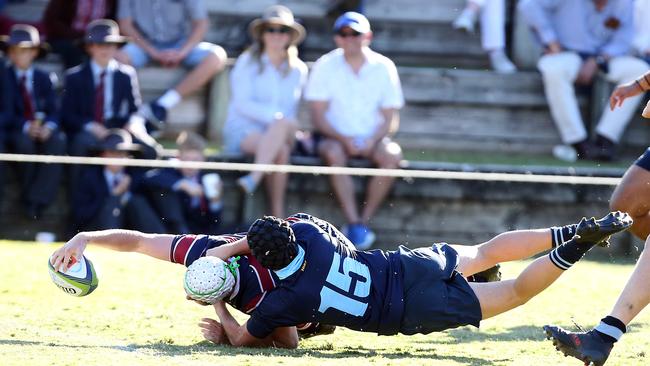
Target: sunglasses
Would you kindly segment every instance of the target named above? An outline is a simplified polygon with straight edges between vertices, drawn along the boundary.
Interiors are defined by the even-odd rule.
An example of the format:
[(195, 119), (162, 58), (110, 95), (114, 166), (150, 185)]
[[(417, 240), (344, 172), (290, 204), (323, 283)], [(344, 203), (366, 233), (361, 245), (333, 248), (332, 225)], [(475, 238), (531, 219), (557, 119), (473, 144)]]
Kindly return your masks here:
[(340, 31), (336, 32), (336, 35), (343, 38), (354, 37), (359, 37), (362, 33), (355, 31)]
[(264, 30), (265, 33), (273, 33), (286, 34), (291, 32), (291, 28), (284, 26), (280, 27), (266, 27)]

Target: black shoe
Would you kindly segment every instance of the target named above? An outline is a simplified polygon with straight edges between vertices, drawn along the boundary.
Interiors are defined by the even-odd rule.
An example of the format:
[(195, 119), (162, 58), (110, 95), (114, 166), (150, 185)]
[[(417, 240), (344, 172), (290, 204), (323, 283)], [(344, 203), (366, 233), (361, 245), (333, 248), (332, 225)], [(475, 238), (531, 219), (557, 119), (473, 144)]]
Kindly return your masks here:
[(576, 233), (573, 239), (578, 243), (585, 243), (594, 244), (602, 246), (608, 246), (610, 236), (614, 234), (625, 230), (633, 224), (633, 219), (626, 213), (615, 211), (598, 220), (593, 217), (588, 220), (583, 217), (577, 227)]
[(153, 127), (153, 129), (158, 130), (162, 129), (167, 117), (167, 110), (155, 101), (142, 105), (138, 112), (146, 119), (149, 125)]
[(613, 343), (606, 342), (594, 330), (587, 332), (569, 332), (559, 327), (551, 325), (545, 325), (543, 328), (546, 334), (547, 339), (552, 339), (553, 343), (557, 350), (562, 352), (566, 356), (571, 356), (583, 361), (585, 365), (589, 365), (593, 362), (594, 366), (602, 366), (606, 361), (613, 347)]
[(596, 160), (609, 162), (614, 160), (616, 153), (616, 143), (609, 139), (603, 136), (599, 135), (596, 138), (595, 146), (596, 152)]
[(33, 203), (28, 203), (26, 209), (25, 214), (27, 219), (32, 220), (39, 220), (41, 217), (42, 213), (42, 209), (41, 205)]
[(592, 143), (587, 140), (582, 141), (577, 143), (572, 144), (577, 154), (577, 158), (581, 160), (593, 160), (597, 158), (596, 147)]
[(502, 275), (500, 271), (500, 264), (496, 264), (496, 265), (483, 271), (479, 272), (467, 277), (467, 282), (496, 282), (501, 281)]
[(300, 338), (304, 339), (309, 338), (320, 335), (325, 335), (332, 334), (335, 330), (337, 326), (331, 325), (323, 324), (316, 322), (311, 323), (305, 323), (297, 326), (298, 333)]

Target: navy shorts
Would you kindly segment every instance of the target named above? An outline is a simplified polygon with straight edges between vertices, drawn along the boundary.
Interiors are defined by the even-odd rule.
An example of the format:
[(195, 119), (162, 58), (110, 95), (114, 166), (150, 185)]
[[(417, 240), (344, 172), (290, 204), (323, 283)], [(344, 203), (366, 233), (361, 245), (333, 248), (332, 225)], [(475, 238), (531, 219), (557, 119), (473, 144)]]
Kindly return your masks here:
[(467, 325), (472, 325), (478, 327), (482, 316), (479, 300), (463, 276), (456, 270), (458, 263), (458, 253), (450, 245), (444, 244), (435, 244), (429, 248), (420, 248), (412, 250), (400, 246), (401, 259), (403, 274), (404, 302), (404, 312), (400, 332), (409, 335), (419, 333), (426, 334)]
[(635, 165), (636, 165), (648, 171), (650, 171), (650, 148), (649, 148), (635, 161)]

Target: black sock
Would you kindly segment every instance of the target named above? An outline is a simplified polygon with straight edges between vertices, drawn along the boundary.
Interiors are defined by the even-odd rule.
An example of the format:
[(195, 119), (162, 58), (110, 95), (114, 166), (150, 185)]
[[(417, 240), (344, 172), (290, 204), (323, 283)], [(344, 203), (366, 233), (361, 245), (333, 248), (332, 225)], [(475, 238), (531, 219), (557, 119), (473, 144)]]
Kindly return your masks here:
[(591, 243), (578, 243), (573, 239), (572, 239), (554, 249), (549, 253), (549, 257), (553, 264), (562, 270), (566, 270), (568, 269), (585, 255), (595, 244)]
[(552, 248), (555, 248), (564, 243), (572, 239), (576, 232), (578, 224), (572, 224), (559, 227), (551, 227), (552, 239)]
[(615, 343), (626, 331), (626, 327), (624, 323), (618, 319), (612, 316), (608, 316), (602, 319), (601, 318), (601, 323), (594, 329), (601, 338), (603, 340), (610, 343)]

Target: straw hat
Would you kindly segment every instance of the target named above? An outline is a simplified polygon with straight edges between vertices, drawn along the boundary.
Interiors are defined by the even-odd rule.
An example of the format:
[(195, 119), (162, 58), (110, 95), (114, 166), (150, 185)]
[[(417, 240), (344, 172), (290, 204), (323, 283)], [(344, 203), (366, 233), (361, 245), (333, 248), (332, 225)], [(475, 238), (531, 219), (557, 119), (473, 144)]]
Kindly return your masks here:
[(249, 32), (252, 38), (258, 40), (261, 38), (261, 34), (265, 25), (279, 25), (289, 27), (292, 31), (292, 37), (291, 44), (296, 45), (300, 43), (305, 38), (306, 32), (304, 27), (295, 21), (293, 14), (289, 8), (281, 5), (274, 5), (267, 8), (264, 12), (261, 18), (256, 19), (251, 22), (249, 26)]
[(91, 22), (87, 27), (84, 42), (88, 44), (115, 44), (119, 46), (128, 42), (128, 38), (121, 36), (119, 30), (118, 24), (114, 21), (109, 19), (98, 19)]
[(35, 48), (39, 50), (39, 57), (44, 56), (49, 50), (49, 46), (47, 43), (41, 42), (40, 36), (38, 31), (34, 26), (23, 24), (16, 24), (11, 27), (9, 35), (0, 36), (0, 50), (6, 51), (9, 47), (26, 48)]

